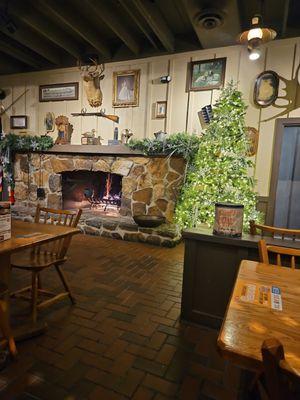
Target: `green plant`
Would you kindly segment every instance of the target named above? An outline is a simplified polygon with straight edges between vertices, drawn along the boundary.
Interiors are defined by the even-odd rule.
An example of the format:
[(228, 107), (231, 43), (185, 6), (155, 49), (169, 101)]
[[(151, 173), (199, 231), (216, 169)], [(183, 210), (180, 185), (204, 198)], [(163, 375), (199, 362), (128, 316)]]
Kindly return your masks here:
[(0, 156), (2, 160), (3, 168), (4, 173), (9, 185), (12, 189), (14, 188), (13, 167), (13, 157), (15, 152), (20, 151), (24, 152), (37, 151), (41, 151), (49, 149), (53, 146), (53, 139), (48, 136), (25, 136), (9, 133), (3, 137), (0, 141)]
[(242, 98), (242, 94), (236, 88), (232, 81), (223, 90), (219, 99), (214, 108), (213, 118), (201, 140), (200, 145), (193, 164), (189, 169), (181, 195), (176, 207), (175, 216), (176, 221), (182, 228), (195, 226), (204, 223), (210, 226), (214, 223), (214, 210), (216, 202), (229, 202), (244, 205), (244, 230), (248, 227), (250, 219), (259, 219), (259, 214), (256, 210), (256, 195), (254, 189), (254, 179), (248, 175), (249, 168), (253, 167), (253, 163), (246, 155), (249, 143), (245, 133), (245, 123), (244, 118), (246, 111), (246, 106)]
[(133, 139), (127, 144), (131, 149), (138, 150), (142, 152), (147, 155), (158, 155), (160, 154), (175, 155), (183, 157), (188, 163), (192, 163), (196, 153), (197, 153), (201, 139), (199, 136), (193, 135), (186, 132), (181, 132), (177, 133), (169, 135), (164, 141), (162, 141), (155, 139), (148, 139), (150, 138), (139, 140)]

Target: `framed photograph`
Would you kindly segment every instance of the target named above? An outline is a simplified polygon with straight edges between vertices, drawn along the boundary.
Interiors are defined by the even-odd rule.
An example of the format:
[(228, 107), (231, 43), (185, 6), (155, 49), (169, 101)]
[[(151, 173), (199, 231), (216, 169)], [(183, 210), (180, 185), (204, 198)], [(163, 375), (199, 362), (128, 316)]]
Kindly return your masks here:
[(39, 86), (39, 102), (57, 101), (74, 100), (78, 100), (78, 86), (79, 86), (78, 82), (74, 82), (70, 83), (42, 85)]
[(113, 73), (113, 107), (133, 107), (138, 106), (139, 102), (139, 88), (140, 74), (140, 70), (133, 70), (129, 71), (119, 71)]
[(279, 77), (277, 73), (273, 71), (269, 70), (263, 72), (257, 76), (254, 87), (254, 91), (253, 98), (255, 105), (259, 107), (267, 107), (273, 104), (276, 100), (278, 96), (279, 81)]
[(27, 129), (27, 121), (28, 119), (26, 115), (15, 115), (10, 117), (10, 128), (13, 129)]
[(200, 91), (216, 89), (221, 89), (224, 84), (225, 73), (226, 67), (226, 58), (215, 58), (217, 59), (203, 60), (199, 61), (191, 62), (189, 66), (189, 85), (188, 89), (191, 91)]
[(155, 118), (166, 118), (167, 108), (167, 101), (159, 101), (157, 102), (156, 103), (155, 114)]

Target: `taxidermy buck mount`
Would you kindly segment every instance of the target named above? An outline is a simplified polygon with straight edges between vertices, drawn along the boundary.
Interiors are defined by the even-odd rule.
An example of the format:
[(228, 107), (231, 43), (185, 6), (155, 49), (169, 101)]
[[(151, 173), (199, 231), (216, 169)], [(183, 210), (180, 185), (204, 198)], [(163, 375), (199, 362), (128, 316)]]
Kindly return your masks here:
[[(288, 113), (300, 107), (300, 86), (298, 77), (300, 68), (300, 62), (296, 70), (295, 75), (292, 79), (287, 79), (279, 75), (279, 79), (285, 84), (285, 88), (281, 89), (285, 91), (285, 95), (277, 97), (276, 102), (271, 105), (275, 108), (281, 109), (282, 111), (275, 115), (269, 118), (261, 121), (266, 122), (279, 117)], [(278, 100), (284, 101), (285, 104), (276, 104), (277, 99)]]
[(100, 107), (102, 104), (103, 95), (100, 86), (100, 82), (104, 77), (104, 64), (98, 64), (96, 60), (90, 58), (91, 64), (89, 64), (82, 66), (81, 61), (78, 61), (78, 66), (80, 70), (83, 81), (83, 85), (90, 107)]

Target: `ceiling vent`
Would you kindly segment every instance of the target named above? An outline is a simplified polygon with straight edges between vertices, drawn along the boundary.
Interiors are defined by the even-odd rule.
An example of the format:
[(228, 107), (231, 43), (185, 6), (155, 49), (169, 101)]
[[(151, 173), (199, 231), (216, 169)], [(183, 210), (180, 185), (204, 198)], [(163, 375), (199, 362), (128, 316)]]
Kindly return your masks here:
[(211, 30), (221, 26), (223, 23), (224, 18), (221, 12), (217, 10), (203, 10), (202, 12), (198, 13), (195, 17), (195, 24), (202, 28), (207, 30)]

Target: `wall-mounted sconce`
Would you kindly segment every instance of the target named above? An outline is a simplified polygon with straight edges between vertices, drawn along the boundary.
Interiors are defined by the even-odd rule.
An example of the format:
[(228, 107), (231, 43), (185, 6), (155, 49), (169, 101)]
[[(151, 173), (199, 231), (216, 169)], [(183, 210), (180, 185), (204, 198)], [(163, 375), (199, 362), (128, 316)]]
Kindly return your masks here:
[(168, 84), (172, 79), (173, 78), (169, 75), (165, 75), (167, 76), (163, 76), (152, 80), (152, 84)]

